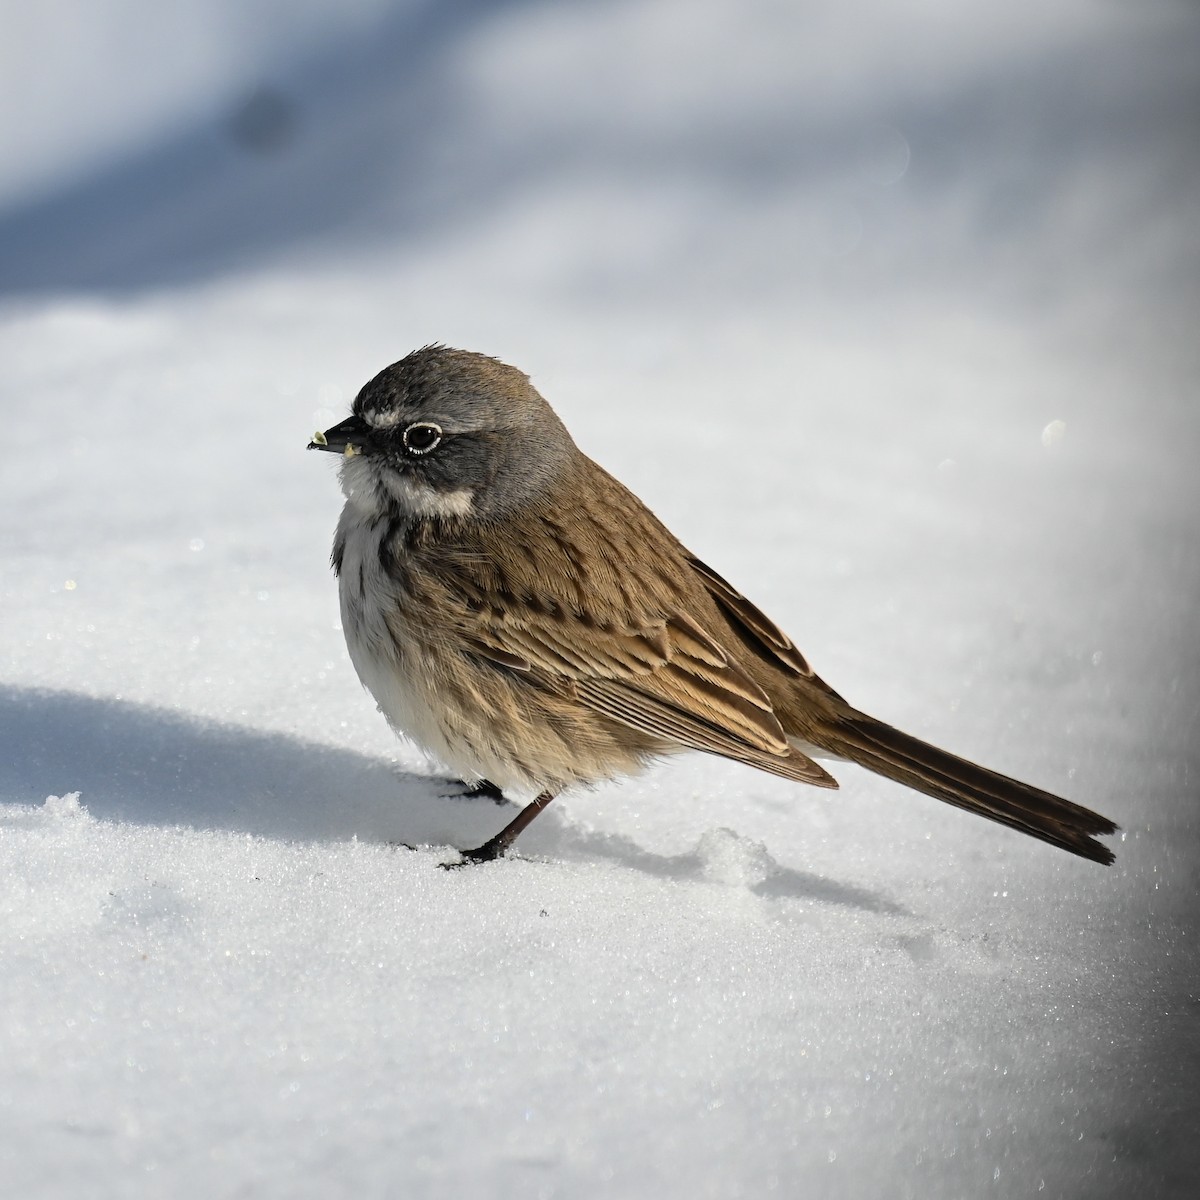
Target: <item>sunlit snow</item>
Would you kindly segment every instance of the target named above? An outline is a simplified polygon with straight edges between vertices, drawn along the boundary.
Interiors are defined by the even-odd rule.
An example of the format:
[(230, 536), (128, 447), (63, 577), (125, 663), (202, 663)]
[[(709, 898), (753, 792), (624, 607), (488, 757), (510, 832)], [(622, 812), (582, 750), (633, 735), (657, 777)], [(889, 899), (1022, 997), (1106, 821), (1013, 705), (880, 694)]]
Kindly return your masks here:
[[(984, 7), (902, 1), (855, 6), (626, 0), (580, 5), (218, 0), (163, 6), (74, 2), (8, 13), (0, 57), (0, 394), (3, 415), (0, 735), (0, 1192), (15, 1197), (1191, 1197), (1199, 1177), (1200, 542), (1196, 7), (1163, 1)], [(393, 737), (349, 667), (327, 558), (340, 501), (331, 457), (304, 451), (377, 369), (434, 339), (496, 355), (529, 372), (585, 450), (640, 494), (689, 546), (775, 617), (835, 689), (894, 725), (1096, 808), (1124, 827), (1107, 870), (844, 766), (832, 794), (696, 755), (554, 804), (505, 862), (450, 874), (437, 865), (508, 819), (492, 802), (457, 799), (435, 764)]]

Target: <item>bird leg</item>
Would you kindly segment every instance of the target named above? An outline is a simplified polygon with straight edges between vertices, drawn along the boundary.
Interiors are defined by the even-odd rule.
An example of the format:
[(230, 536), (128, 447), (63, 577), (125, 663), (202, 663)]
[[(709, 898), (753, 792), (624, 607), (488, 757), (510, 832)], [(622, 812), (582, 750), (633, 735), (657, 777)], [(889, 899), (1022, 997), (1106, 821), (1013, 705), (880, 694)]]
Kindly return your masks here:
[(491, 861), (503, 857), (511, 845), (519, 835), (555, 797), (553, 793), (544, 792), (522, 809), (513, 820), (498, 833), (480, 846), (472, 850), (463, 851), (461, 860), (457, 862), (439, 864), (445, 869), (456, 869), (470, 864)]

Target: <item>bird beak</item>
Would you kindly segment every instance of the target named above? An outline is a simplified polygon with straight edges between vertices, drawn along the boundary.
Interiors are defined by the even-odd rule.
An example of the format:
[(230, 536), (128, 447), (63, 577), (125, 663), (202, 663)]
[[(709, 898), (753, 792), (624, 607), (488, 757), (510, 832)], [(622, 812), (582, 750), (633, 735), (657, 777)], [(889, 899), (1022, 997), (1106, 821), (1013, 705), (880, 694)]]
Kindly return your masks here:
[(340, 423), (323, 432), (317, 432), (308, 444), (308, 450), (317, 449), (343, 454), (348, 457), (363, 453), (369, 446), (369, 428), (360, 417), (353, 415)]

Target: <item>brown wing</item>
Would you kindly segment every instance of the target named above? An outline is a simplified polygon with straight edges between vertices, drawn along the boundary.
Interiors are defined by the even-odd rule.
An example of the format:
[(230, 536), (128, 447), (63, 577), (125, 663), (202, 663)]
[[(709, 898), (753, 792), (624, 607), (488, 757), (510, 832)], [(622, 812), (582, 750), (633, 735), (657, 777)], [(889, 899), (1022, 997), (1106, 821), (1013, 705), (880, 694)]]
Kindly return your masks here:
[(778, 664), (805, 677), (813, 677), (814, 671), (791, 640), (762, 612), (716, 572), (695, 557), (689, 559), (689, 564), (701, 578), (710, 594), (734, 629), (748, 642), (767, 657), (776, 659)]
[[(556, 507), (525, 512), (518, 531), (475, 525), (471, 542), (429, 548), (437, 557), (436, 574), (448, 583), (461, 607), (461, 633), (480, 655), (509, 670), (534, 672), (552, 686), (568, 686), (582, 705), (662, 741), (722, 755), (780, 775), (826, 787), (837, 787), (830, 775), (790, 744), (767, 694), (703, 620), (728, 637), (707, 593), (698, 584), (684, 549), (638, 500), (587, 460), (582, 460), (595, 476), (564, 492), (573, 498), (570, 514), (563, 510), (563, 492)], [(604, 491), (604, 504), (594, 503), (597, 490)]]
[(502, 611), (478, 612), (468, 636), (479, 653), (498, 664), (568, 683), (580, 704), (664, 741), (728, 757), (783, 776), (827, 787), (836, 786), (829, 774), (789, 744), (765, 693), (696, 622), (679, 612), (637, 628), (601, 625), (588, 615), (560, 612), (549, 618), (540, 608), (509, 605)]

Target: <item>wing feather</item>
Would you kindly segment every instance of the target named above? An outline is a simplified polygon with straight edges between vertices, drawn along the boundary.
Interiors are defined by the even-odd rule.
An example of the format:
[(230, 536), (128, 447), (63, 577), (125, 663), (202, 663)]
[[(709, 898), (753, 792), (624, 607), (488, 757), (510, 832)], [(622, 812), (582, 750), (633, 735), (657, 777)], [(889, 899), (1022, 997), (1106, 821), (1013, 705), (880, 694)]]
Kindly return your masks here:
[(711, 570), (698, 563), (636, 498), (583, 456), (578, 457), (579, 480), (525, 513), (519, 539), (497, 523), (477, 522), (458, 530), (459, 541), (413, 545), (417, 556), (430, 555), (425, 580), (436, 579), (442, 595), (428, 607), (457, 613), (458, 634), (483, 659), (537, 686), (572, 697), (584, 707), (667, 744), (713, 752), (789, 778), (836, 788), (833, 778), (791, 744), (762, 681), (756, 656), (792, 672), (812, 672), (784, 634)]
[(569, 683), (577, 700), (596, 711), (664, 741), (729, 757), (783, 776), (825, 786), (836, 786), (828, 774), (789, 743), (765, 692), (692, 617), (676, 612), (639, 629), (619, 628), (558, 609), (549, 617), (543, 605), (522, 606), (511, 599), (503, 608), (474, 610), (469, 638), (480, 654), (499, 665)]
[(716, 572), (701, 561), (692, 557), (688, 563), (702, 579), (707, 589), (726, 617), (743, 638), (768, 658), (772, 657), (788, 669), (806, 677), (813, 677), (814, 671), (788, 636), (759, 609)]

